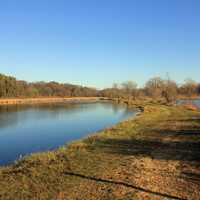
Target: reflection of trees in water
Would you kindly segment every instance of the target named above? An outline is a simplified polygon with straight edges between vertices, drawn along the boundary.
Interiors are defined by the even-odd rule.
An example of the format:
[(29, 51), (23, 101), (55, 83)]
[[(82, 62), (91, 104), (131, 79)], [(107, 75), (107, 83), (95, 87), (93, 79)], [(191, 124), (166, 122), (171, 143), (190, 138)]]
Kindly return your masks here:
[(187, 99), (183, 100), (179, 100), (177, 101), (177, 105), (186, 104), (194, 104), (199, 107), (200, 107), (200, 100), (196, 99), (197, 100), (191, 99)]
[(47, 104), (40, 104), (18, 105), (8, 105), (0, 106), (0, 128), (4, 128), (11, 127), (24, 123), (31, 118), (32, 119), (36, 121), (52, 119), (57, 119), (65, 114), (71, 116), (77, 113), (83, 112), (94, 111), (99, 108), (102, 109), (112, 110), (114, 114), (119, 114), (119, 111), (122, 117), (124, 116), (128, 116), (132, 111), (128, 108), (126, 106), (113, 103), (78, 103), (49, 103)]
[(119, 105), (118, 105), (115, 103), (112, 104), (112, 109), (115, 114), (117, 114), (119, 111)]
[(126, 105), (120, 105), (116, 103), (105, 103), (105, 107), (107, 104), (107, 107), (112, 109), (113, 113), (116, 114), (120, 113), (122, 117), (131, 115), (132, 114), (138, 111), (134, 108), (131, 108)]
[(195, 100), (195, 104), (199, 107), (200, 107), (200, 100)]
[(125, 108), (125, 106), (120, 105), (116, 103), (112, 103), (108, 102), (109, 103), (102, 103), (101, 106), (103, 106), (104, 109), (110, 109), (114, 112), (113, 113), (117, 114), (119, 111), (123, 111), (121, 110)]
[(138, 110), (134, 108), (130, 108), (126, 107), (123, 111), (123, 116), (122, 114), (123, 117), (128, 116), (130, 116), (140, 111), (138, 111)]
[(80, 111), (79, 107), (81, 107), (79, 105), (67, 104), (41, 104), (37, 105), (33, 104), (35, 105), (12, 105), (0, 106), (0, 128), (4, 128), (18, 125), (19, 123), (23, 123), (27, 120), (28, 120), (30, 116), (35, 120), (47, 119), (52, 117), (56, 119), (57, 118), (63, 113), (68, 113), (68, 114)]

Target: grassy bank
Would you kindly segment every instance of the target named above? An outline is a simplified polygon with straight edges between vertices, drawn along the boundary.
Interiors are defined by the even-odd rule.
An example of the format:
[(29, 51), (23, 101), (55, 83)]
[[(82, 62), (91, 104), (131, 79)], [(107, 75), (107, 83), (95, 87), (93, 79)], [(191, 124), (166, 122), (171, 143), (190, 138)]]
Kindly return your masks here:
[(192, 199), (197, 200), (200, 196), (200, 111), (192, 111), (182, 107), (173, 107), (161, 105), (155, 105), (151, 103), (145, 106), (144, 112), (139, 115), (136, 119), (131, 119), (99, 133), (61, 148), (56, 151), (43, 153), (35, 154), (20, 161), (14, 165), (0, 169), (0, 199), (5, 200), (28, 200), (32, 199), (37, 200), (55, 200), (106, 200), (159, 199)]

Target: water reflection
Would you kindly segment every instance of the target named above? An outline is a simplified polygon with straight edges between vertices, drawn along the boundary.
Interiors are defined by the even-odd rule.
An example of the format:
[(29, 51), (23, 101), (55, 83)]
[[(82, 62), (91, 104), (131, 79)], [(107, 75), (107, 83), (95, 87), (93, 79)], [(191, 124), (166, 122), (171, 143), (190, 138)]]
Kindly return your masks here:
[[(69, 113), (78, 111), (79, 106), (78, 105), (68, 104), (70, 105), (64, 104), (42, 104), (40, 105), (8, 105), (0, 106), (0, 129), (6, 127), (16, 126), (19, 125), (19, 122), (22, 123), (27, 120), (29, 120), (29, 116), (30, 117), (35, 120), (40, 120), (44, 118), (55, 118), (59, 117), (60, 112), (64, 111)], [(38, 113), (37, 111), (44, 111)], [(1, 134), (1, 129), (0, 132)]]
[(3, 165), (14, 161), (21, 155), (25, 155), (34, 152), (49, 150), (54, 149), (70, 141), (81, 138), (89, 134), (110, 126), (128, 118), (136, 112), (121, 105), (106, 103), (73, 104), (62, 103), (56, 104), (26, 105), (0, 106), (0, 164)]
[(193, 100), (189, 99), (187, 100), (179, 100), (177, 101), (177, 105), (180, 105), (184, 103), (190, 103), (194, 104), (200, 108), (200, 100), (199, 99), (195, 99)]

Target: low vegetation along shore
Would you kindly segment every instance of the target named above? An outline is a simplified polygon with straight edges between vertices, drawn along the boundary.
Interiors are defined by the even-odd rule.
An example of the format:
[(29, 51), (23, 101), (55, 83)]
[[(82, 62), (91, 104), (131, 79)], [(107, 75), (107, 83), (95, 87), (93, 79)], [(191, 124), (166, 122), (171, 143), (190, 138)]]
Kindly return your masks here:
[(29, 104), (46, 103), (50, 103), (67, 102), (94, 102), (102, 100), (106, 100), (108, 98), (92, 97), (43, 97), (39, 98), (0, 98), (0, 105), (7, 105), (24, 104)]
[(186, 107), (149, 104), (144, 106), (144, 112), (140, 113), (135, 119), (130, 119), (113, 127), (79, 141), (74, 142), (55, 151), (35, 154), (24, 159), (10, 166), (0, 168), (0, 199), (5, 200), (28, 200), (32, 199), (49, 200), (101, 200), (103, 199), (108, 200), (157, 199), (200, 199), (200, 124), (200, 112), (197, 110), (191, 110)]

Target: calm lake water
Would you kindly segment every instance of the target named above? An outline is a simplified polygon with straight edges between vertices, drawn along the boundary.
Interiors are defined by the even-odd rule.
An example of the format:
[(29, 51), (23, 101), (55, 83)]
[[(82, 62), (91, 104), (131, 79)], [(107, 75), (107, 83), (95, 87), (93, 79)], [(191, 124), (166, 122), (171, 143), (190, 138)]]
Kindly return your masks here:
[(181, 104), (186, 102), (190, 102), (194, 104), (200, 108), (200, 100), (198, 99), (194, 100), (179, 100), (178, 99), (177, 104)]
[(6, 165), (20, 158), (20, 155), (24, 156), (25, 155), (36, 152), (51, 150), (63, 145), (71, 141), (85, 137), (90, 134), (123, 121), (136, 114), (136, 111), (129, 109), (124, 106), (110, 103), (99, 103), (77, 104), (67, 104), (61, 104), (26, 105), (0, 106), (0, 165)]

